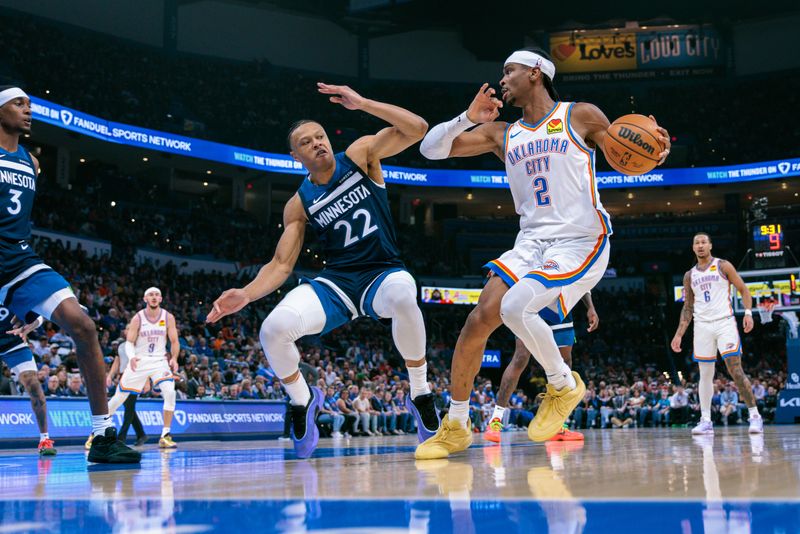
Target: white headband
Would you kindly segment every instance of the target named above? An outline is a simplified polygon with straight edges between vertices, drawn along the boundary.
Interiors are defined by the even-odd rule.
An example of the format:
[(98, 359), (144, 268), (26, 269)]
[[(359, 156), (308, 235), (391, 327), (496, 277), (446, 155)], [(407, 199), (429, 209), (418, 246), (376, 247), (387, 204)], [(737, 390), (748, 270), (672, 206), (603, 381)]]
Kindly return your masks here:
[(160, 296), (161, 292), (160, 289), (156, 287), (151, 287), (144, 291), (144, 298), (146, 298), (148, 293), (152, 292), (153, 291), (157, 292)]
[(515, 63), (524, 65), (533, 68), (538, 68), (553, 81), (556, 71), (555, 66), (551, 61), (534, 52), (523, 50), (519, 50), (512, 53), (507, 59), (504, 64), (504, 66), (510, 63)]
[(12, 87), (7, 89), (0, 92), (0, 108), (8, 102), (17, 98), (29, 98), (27, 94), (21, 89), (16, 87)]

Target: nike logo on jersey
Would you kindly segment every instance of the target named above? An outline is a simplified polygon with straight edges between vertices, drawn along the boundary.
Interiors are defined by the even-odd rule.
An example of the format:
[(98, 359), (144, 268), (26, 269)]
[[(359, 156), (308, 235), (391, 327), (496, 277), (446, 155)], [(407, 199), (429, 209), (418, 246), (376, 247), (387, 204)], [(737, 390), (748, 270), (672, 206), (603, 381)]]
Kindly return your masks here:
[(26, 250), (30, 247), (29, 246), (28, 244), (23, 244), (21, 245), (20, 245), (22, 250)]
[(523, 133), (518, 131), (519, 132), (513, 133), (515, 134), (510, 134), (510, 136), (509, 137), (513, 139), (514, 138), (521, 133)]
[(324, 193), (323, 195), (312, 200), (312, 205), (315, 204), (316, 204), (320, 201), (321, 201), (324, 196)]

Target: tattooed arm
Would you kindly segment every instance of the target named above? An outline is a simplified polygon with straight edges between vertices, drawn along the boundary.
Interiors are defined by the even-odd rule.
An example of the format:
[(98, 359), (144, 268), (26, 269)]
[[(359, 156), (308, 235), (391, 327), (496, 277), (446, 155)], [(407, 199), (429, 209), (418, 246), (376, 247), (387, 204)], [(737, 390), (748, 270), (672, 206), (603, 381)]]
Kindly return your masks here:
[(693, 318), (694, 294), (691, 285), (691, 271), (687, 271), (684, 277), (684, 305), (681, 311), (679, 325), (671, 343), (671, 347), (674, 352), (680, 353), (682, 337)]

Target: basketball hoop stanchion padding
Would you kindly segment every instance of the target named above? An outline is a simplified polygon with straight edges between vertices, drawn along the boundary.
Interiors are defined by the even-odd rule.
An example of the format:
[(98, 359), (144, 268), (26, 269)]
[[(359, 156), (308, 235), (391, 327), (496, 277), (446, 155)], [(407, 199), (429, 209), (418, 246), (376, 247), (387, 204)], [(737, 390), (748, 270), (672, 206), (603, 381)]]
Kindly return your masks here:
[(787, 382), (783, 390), (780, 391), (775, 416), (775, 423), (780, 424), (792, 424), (800, 422), (800, 338), (791, 338), (787, 337), (786, 348), (787, 346), (788, 375)]

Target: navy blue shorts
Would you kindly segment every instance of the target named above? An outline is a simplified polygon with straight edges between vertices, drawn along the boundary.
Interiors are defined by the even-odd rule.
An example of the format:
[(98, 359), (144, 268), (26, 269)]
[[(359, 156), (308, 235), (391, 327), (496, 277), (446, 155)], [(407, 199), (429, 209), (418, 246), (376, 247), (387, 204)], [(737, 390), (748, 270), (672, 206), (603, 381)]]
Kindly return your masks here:
[(4, 354), (0, 355), (0, 361), (4, 362), (10, 369), (14, 369), (17, 366), (24, 363), (29, 362), (35, 366), (35, 362), (33, 354), (28, 346), (23, 342), (21, 338), (18, 338), (22, 346), (15, 348)]
[(313, 279), (305, 278), (301, 279), (301, 283), (310, 283), (321, 302), (326, 315), (326, 321), (322, 335), (360, 316), (368, 316), (380, 320), (371, 305), (382, 281), (391, 273), (405, 270), (404, 266), (382, 266), (374, 269), (352, 272), (330, 269), (326, 269)]
[(64, 299), (74, 296), (67, 281), (43, 262), (26, 241), (12, 242), (0, 240), (0, 304), (12, 311), (18, 317), (26, 317), (29, 312), (34, 312), (50, 320), (55, 309)]
[(573, 320), (571, 312), (562, 321), (558, 315), (547, 307), (540, 311), (540, 315), (553, 330), (553, 334), (558, 347), (573, 347), (575, 340), (575, 332), (573, 326)]

